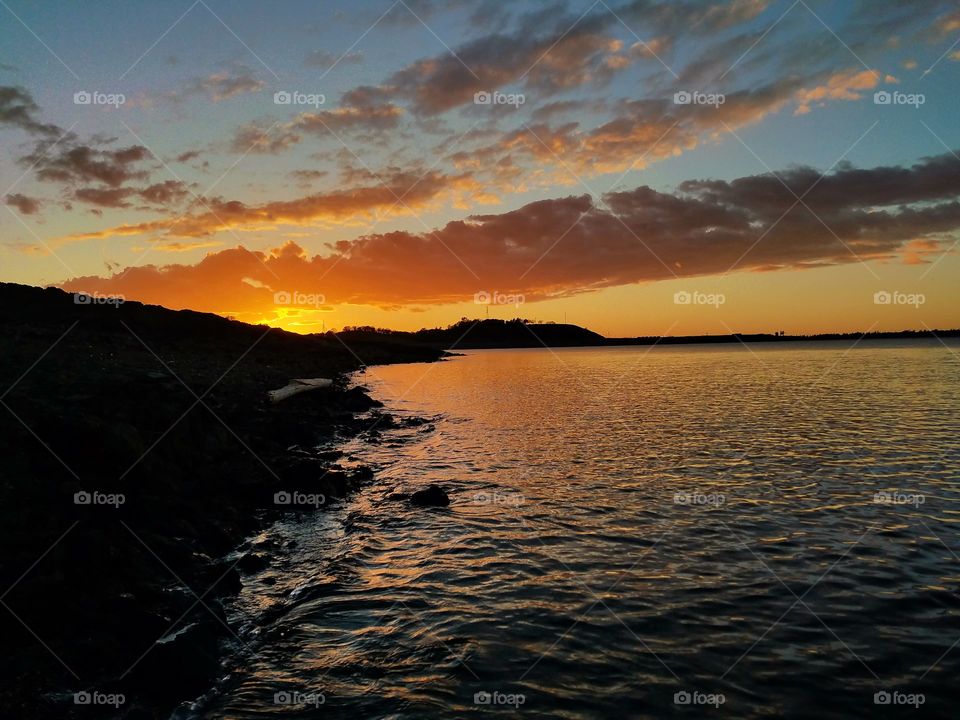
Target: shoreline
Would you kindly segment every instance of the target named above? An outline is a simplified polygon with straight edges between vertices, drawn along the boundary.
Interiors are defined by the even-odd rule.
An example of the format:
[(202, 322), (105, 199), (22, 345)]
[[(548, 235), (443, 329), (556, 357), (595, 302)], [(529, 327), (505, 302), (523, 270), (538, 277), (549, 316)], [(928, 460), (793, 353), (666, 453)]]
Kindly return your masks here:
[[(269, 562), (269, 556), (252, 549), (227, 562), (257, 532), (285, 512), (316, 512), (331, 498), (347, 496), (373, 479), (371, 469), (344, 465), (341, 445), (370, 428), (359, 416), (369, 412), (388, 428), (394, 420), (362, 387), (351, 387), (349, 373), (367, 365), (440, 360), (443, 351), (397, 344), (357, 343), (348, 351), (331, 340), (241, 324), (220, 317), (127, 303), (118, 308), (77, 304), (63, 291), (2, 285), (0, 291), (4, 351), (0, 357), (0, 382), (5, 393), (0, 413), (0, 446), (10, 461), (1, 489), (5, 528), (0, 564), (4, 604), (1, 626), (8, 643), (0, 705), (6, 715), (44, 719), (89, 716), (84, 699), (112, 717), (167, 718), (181, 703), (195, 700), (217, 683), (230, 647), (240, 641), (226, 619), (224, 603), (242, 588), (244, 575)], [(271, 404), (266, 394), (296, 377), (333, 377), (334, 385)]]
[[(178, 705), (169, 720), (188, 720), (226, 711), (230, 708), (229, 698), (242, 687), (252, 668), (249, 658), (258, 656), (270, 647), (268, 639), (275, 630), (275, 625), (296, 608), (301, 599), (287, 587), (278, 595), (272, 594), (275, 589), (284, 587), (287, 568), (308, 546), (298, 528), (308, 528), (311, 534), (330, 520), (337, 525), (348, 522), (361, 491), (368, 501), (372, 493), (375, 502), (406, 503), (411, 499), (407, 493), (396, 494), (398, 487), (379, 476), (380, 466), (363, 456), (389, 439), (390, 445), (411, 442), (411, 437), (398, 438), (397, 433), (433, 431), (433, 422), (430, 418), (389, 407), (390, 399), (364, 381), (365, 367), (344, 375), (349, 388), (360, 388), (371, 401), (376, 420), (367, 424), (367, 429), (350, 437), (343, 437), (337, 444), (337, 450), (353, 467), (371, 470), (370, 478), (322, 508), (329, 515), (321, 520), (313, 511), (294, 513), (284, 509), (263, 515), (263, 522), (229, 554), (242, 560), (252, 556), (258, 559), (243, 570), (244, 587), (229, 598), (226, 611), (239, 636), (222, 658), (223, 674), (201, 694)], [(328, 551), (300, 562), (315, 567), (324, 563), (337, 564)], [(326, 694), (315, 689), (308, 692), (286, 691), (292, 695), (322, 697), (321, 704), (327, 701)], [(250, 595), (244, 594), (248, 587), (259, 600), (268, 599), (264, 605), (249, 602)], [(363, 413), (358, 416), (370, 420), (369, 414)]]
[(937, 341), (946, 338), (960, 338), (960, 330), (931, 330), (929, 331), (902, 331), (855, 333), (830, 333), (810, 335), (799, 335), (741, 334), (710, 336), (643, 337), (633, 338), (611, 338), (601, 347), (645, 346), (650, 345), (688, 345), (789, 343), (800, 342), (865, 342), (899, 340), (913, 341), (922, 340)]
[[(468, 351), (535, 350), (596, 350), (638, 347), (648, 348), (661, 347), (682, 347), (701, 348), (715, 346), (731, 346), (735, 349), (747, 346), (776, 346), (781, 343), (787, 346), (794, 344), (835, 343), (844, 347), (870, 347), (870, 343), (923, 343), (933, 346), (942, 346), (949, 341), (960, 340), (960, 334), (945, 334), (937, 336), (853, 337), (819, 338), (794, 337), (790, 338), (772, 338), (768, 340), (739, 339), (734, 338), (708, 342), (697, 340), (680, 339), (669, 343), (666, 338), (646, 342), (614, 342), (598, 345), (566, 345), (546, 346), (542, 345), (490, 347), (475, 347), (466, 345), (447, 350), (448, 355), (456, 356)], [(905, 345), (891, 345), (888, 347), (901, 347)]]

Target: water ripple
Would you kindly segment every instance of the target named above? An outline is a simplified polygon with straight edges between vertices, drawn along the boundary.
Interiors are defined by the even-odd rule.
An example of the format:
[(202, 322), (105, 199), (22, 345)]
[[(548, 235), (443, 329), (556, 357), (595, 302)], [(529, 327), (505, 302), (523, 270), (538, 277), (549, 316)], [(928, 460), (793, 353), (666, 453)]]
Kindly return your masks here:
[[(684, 348), (476, 352), (439, 365), (374, 368), (366, 378), (393, 411), (435, 418), (434, 430), (408, 429), (385, 434), (383, 444), (351, 446), (353, 457), (378, 467), (377, 485), (331, 512), (277, 523), (268, 533), (281, 549), (268, 569), (249, 577), (233, 614), (245, 627), (256, 654), (241, 658), (220, 694), (197, 712), (207, 718), (428, 718), (516, 712), (532, 718), (654, 718), (714, 712), (676, 703), (675, 693), (724, 694), (719, 712), (730, 717), (877, 717), (876, 691), (924, 693), (924, 713), (946, 717), (956, 709), (960, 649), (950, 647), (960, 636), (960, 433), (960, 363), (941, 345), (880, 343), (851, 349), (833, 344), (754, 348)], [(412, 489), (436, 481), (452, 493), (449, 509), (415, 509), (391, 497), (398, 486)]]

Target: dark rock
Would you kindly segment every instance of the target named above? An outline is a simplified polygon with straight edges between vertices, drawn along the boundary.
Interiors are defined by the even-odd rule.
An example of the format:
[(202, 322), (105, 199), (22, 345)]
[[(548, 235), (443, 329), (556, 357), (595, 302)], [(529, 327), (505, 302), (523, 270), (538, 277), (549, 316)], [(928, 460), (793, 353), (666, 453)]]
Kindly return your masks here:
[(364, 388), (357, 386), (345, 392), (343, 398), (342, 407), (349, 412), (361, 412), (375, 408), (382, 407), (383, 403), (374, 399), (369, 396)]
[(177, 700), (198, 694), (206, 690), (221, 673), (218, 629), (216, 620), (211, 619), (189, 624), (158, 640), (137, 668), (135, 680), (146, 694)]
[(250, 552), (241, 557), (236, 566), (242, 573), (249, 574), (257, 572), (263, 569), (269, 565), (269, 558), (266, 554), (260, 553), (256, 553)]
[(437, 485), (431, 484), (425, 489), (414, 492), (410, 497), (410, 503), (416, 506), (431, 507), (445, 507), (449, 505), (450, 501), (446, 492)]
[(272, 550), (276, 548), (278, 544), (275, 538), (266, 535), (262, 535), (250, 541), (250, 546), (260, 551), (267, 550)]
[(299, 456), (291, 456), (282, 460), (275, 465), (284, 489), (289, 490), (300, 490), (307, 492), (316, 488), (319, 480), (327, 470), (327, 464), (315, 458)]
[(219, 598), (228, 597), (238, 594), (242, 588), (242, 582), (240, 574), (236, 567), (227, 566), (225, 570), (222, 564), (217, 564), (214, 570), (214, 583), (208, 592), (208, 597)]
[(353, 479), (359, 482), (364, 482), (372, 480), (374, 477), (374, 471), (369, 466), (359, 466), (354, 468), (352, 474)]

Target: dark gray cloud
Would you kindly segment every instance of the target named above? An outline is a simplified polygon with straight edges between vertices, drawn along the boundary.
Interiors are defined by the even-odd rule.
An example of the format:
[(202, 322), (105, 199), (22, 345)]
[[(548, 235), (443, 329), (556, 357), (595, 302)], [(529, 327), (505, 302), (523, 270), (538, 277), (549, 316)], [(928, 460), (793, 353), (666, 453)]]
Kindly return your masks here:
[(18, 193), (13, 193), (5, 196), (5, 203), (9, 206), (17, 208), (19, 212), (25, 215), (30, 215), (38, 213), (43, 204), (37, 199)]
[(106, 187), (98, 186), (76, 188), (71, 195), (72, 199), (87, 204), (102, 208), (126, 208), (134, 205), (132, 201), (137, 199), (140, 203), (165, 209), (182, 202), (191, 194), (188, 188), (178, 180), (167, 180), (141, 188), (131, 187)]
[(10, 86), (0, 86), (0, 124), (20, 129), (34, 135), (51, 136), (59, 136), (64, 132), (57, 126), (40, 122), (37, 118), (39, 109), (29, 92), (20, 87)]
[[(31, 95), (21, 88), (3, 87), (0, 91), (0, 123), (20, 128), (36, 136), (32, 148), (18, 159), (18, 163), (32, 172), (37, 181), (58, 185), (64, 200), (71, 200), (101, 208), (129, 208), (133, 199), (153, 206), (168, 207), (184, 199), (187, 194), (186, 188), (179, 181), (150, 182), (151, 175), (159, 166), (147, 148), (140, 145), (116, 147), (117, 138), (98, 134), (82, 140), (74, 133), (64, 131), (55, 125), (42, 123), (38, 118), (39, 110)], [(25, 214), (36, 214), (41, 206), (38, 201), (22, 195), (10, 195), (5, 201)], [(182, 157), (185, 161), (196, 156), (186, 152)], [(61, 206), (68, 210), (73, 206), (67, 202)]]
[(59, 142), (45, 141), (38, 144), (32, 152), (20, 159), (21, 164), (33, 168), (37, 178), (42, 181), (70, 184), (78, 183), (99, 182), (111, 188), (117, 188), (129, 182), (148, 179), (151, 169), (146, 165), (152, 156), (144, 146), (136, 145), (118, 149), (101, 148), (73, 141)]

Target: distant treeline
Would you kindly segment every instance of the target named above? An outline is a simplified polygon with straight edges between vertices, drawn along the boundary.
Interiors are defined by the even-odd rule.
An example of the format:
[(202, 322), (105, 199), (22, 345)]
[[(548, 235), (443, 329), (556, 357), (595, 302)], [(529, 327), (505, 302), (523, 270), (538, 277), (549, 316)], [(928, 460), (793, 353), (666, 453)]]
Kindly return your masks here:
[(897, 339), (911, 339), (960, 337), (960, 329), (856, 333), (826, 333), (807, 335), (787, 335), (781, 332), (771, 333), (684, 336), (608, 338), (573, 324), (537, 323), (521, 318), (510, 320), (489, 319), (477, 320), (463, 319), (445, 328), (422, 329), (414, 332), (402, 332), (367, 326), (347, 327), (337, 334), (346, 342), (371, 339), (390, 340), (406, 343), (422, 343), (445, 348), (462, 349), (548, 347), (576, 347), (630, 345), (655, 345), (815, 341)]
[(693, 344), (746, 342), (770, 342), (856, 340), (899, 339), (928, 339), (952, 337), (960, 337), (960, 329), (950, 329), (950, 330), (869, 332), (865, 333), (856, 332), (846, 333), (825, 333), (806, 335), (791, 335), (772, 333), (746, 334), (739, 333), (724, 335), (671, 336), (663, 337), (651, 336), (631, 338), (607, 338), (604, 344), (611, 345)]
[(404, 343), (422, 343), (446, 348), (450, 347), (458, 349), (587, 346), (608, 345), (608, 340), (602, 336), (579, 326), (567, 324), (533, 323), (523, 319), (505, 320), (494, 319), (474, 320), (464, 318), (445, 328), (424, 329), (414, 332), (392, 331), (368, 326), (358, 327), (347, 327), (337, 334), (345, 341), (369, 339), (375, 337), (380, 339), (391, 338)]

